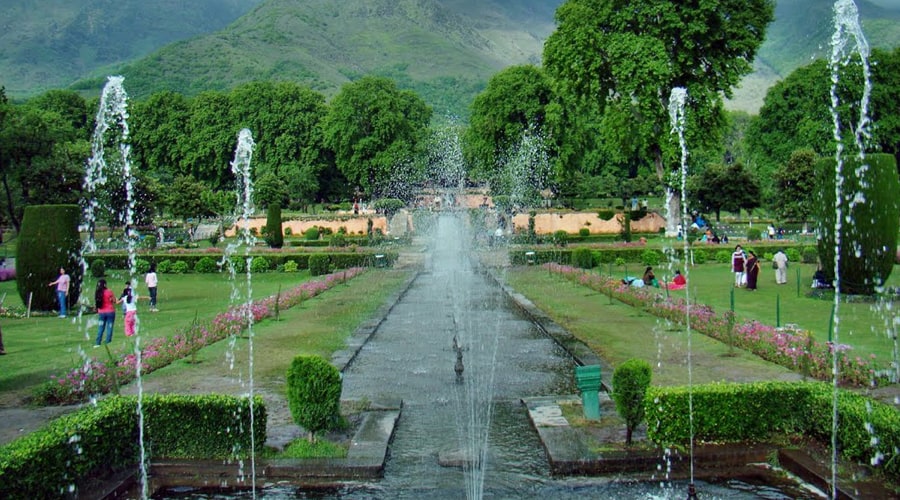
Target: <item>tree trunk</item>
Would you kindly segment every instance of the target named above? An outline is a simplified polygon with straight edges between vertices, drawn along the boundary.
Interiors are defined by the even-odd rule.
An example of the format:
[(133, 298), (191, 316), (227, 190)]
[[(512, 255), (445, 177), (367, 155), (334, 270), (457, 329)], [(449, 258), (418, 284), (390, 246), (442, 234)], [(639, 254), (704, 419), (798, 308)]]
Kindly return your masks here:
[(15, 209), (11, 191), (8, 181), (8, 178), (5, 174), (3, 177), (3, 184), (7, 200), (7, 205), (10, 221), (13, 225), (15, 229), (17, 234), (21, 232), (21, 225), (19, 220), (15, 215)]
[(631, 446), (632, 443), (633, 427), (629, 425), (627, 426), (626, 427), (626, 446)]

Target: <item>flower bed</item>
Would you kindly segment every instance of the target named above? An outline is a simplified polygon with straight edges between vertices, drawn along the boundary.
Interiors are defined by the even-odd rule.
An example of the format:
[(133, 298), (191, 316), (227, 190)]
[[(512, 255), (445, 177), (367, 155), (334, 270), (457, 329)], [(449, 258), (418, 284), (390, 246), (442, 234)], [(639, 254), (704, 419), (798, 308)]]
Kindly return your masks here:
[[(153, 338), (140, 351), (140, 369), (142, 373), (149, 373), (190, 355), (202, 348), (224, 339), (238, 335), (247, 328), (251, 317), (254, 323), (266, 318), (275, 316), (276, 311), (287, 309), (361, 274), (366, 269), (357, 267), (330, 274), (319, 280), (309, 281), (291, 289), (248, 304), (237, 305), (218, 315), (209, 322), (195, 322), (174, 335)], [(40, 404), (72, 404), (85, 401), (93, 395), (111, 393), (119, 386), (135, 379), (137, 375), (138, 357), (137, 353), (129, 353), (117, 360), (102, 361), (96, 358), (92, 358), (61, 376), (51, 376), (51, 380), (38, 388), (35, 395), (36, 402)]]
[(637, 288), (626, 285), (619, 280), (587, 273), (575, 267), (556, 264), (544, 264), (546, 268), (572, 281), (608, 295), (631, 306), (641, 308), (649, 313), (676, 323), (685, 324), (689, 319), (691, 328), (701, 333), (752, 353), (762, 358), (821, 380), (832, 380), (832, 355), (838, 355), (838, 370), (841, 383), (862, 386), (870, 384), (875, 380), (874, 354), (868, 360), (850, 355), (851, 345), (818, 342), (806, 331), (782, 331), (754, 320), (736, 324), (731, 310), (719, 315), (707, 304), (688, 304), (680, 297), (664, 297), (657, 289), (645, 287)]

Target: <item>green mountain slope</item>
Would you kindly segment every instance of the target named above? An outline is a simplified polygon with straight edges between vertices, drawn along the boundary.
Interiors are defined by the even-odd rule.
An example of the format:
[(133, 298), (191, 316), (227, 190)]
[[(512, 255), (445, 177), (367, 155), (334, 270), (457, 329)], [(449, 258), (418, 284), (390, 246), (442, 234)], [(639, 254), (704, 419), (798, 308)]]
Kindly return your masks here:
[[(538, 64), (543, 41), (553, 28), (552, 15), (557, 2), (536, 1), (502, 2), (480, 2), (469, 0), (345, 0), (267, 0), (225, 29), (209, 35), (173, 44), (135, 63), (115, 69), (125, 76), (129, 94), (140, 97), (161, 89), (167, 89), (192, 94), (209, 89), (226, 89), (251, 80), (283, 79), (300, 81), (326, 94), (332, 94), (344, 83), (364, 74), (379, 74), (396, 79), (401, 86), (419, 92), (441, 113), (460, 113), (493, 73), (511, 64), (530, 62)], [(105, 73), (97, 73), (96, 78), (77, 84), (80, 89), (98, 88)]]
[(263, 0), (4, 0), (0, 9), (0, 81), (11, 97), (24, 97), (51, 88), (64, 87), (102, 66), (134, 60), (172, 42), (220, 29), (248, 11)]

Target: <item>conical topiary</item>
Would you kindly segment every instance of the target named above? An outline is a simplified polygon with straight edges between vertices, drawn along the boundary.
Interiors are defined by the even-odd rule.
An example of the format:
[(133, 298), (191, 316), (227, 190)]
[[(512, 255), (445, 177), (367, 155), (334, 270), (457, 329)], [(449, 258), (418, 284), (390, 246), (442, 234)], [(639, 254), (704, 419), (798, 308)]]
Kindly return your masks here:
[(81, 263), (81, 241), (78, 228), (81, 217), (81, 208), (76, 205), (37, 205), (26, 207), (17, 243), (16, 262), (17, 290), (23, 302), (26, 306), (31, 298), (31, 310), (52, 311), (58, 308), (55, 288), (47, 285), (57, 278), (59, 268), (64, 268), (71, 278), (68, 300), (70, 307), (76, 303), (80, 294), (83, 275)]

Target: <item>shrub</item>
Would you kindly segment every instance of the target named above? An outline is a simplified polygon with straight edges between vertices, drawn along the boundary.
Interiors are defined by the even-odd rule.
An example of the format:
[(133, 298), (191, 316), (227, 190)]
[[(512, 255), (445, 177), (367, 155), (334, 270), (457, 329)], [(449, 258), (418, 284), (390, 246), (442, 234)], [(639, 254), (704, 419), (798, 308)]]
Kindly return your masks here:
[(142, 242), (142, 246), (147, 249), (152, 250), (156, 249), (158, 243), (156, 235), (148, 235), (143, 238)]
[(598, 213), (598, 218), (603, 219), (601, 220), (607, 221), (611, 220), (615, 215), (617, 213), (613, 210), (609, 209), (603, 209), (605, 210), (600, 210)]
[(387, 198), (384, 198), (373, 201), (373, 208), (385, 214), (390, 217), (406, 205), (401, 199)]
[(593, 256), (592, 251), (588, 248), (575, 248), (572, 253), (572, 264), (577, 267), (583, 269), (589, 269), (593, 268)]
[(811, 264), (818, 262), (818, 252), (816, 248), (811, 246), (803, 247), (802, 252), (801, 259), (803, 263)]
[(46, 286), (58, 277), (58, 269), (63, 267), (70, 276), (69, 307), (76, 302), (80, 294), (82, 279), (82, 268), (80, 264), (81, 242), (78, 227), (81, 217), (81, 209), (76, 205), (35, 205), (25, 207), (21, 228), (17, 243), (16, 276), (17, 291), (26, 305), (30, 294), (33, 309), (47, 311), (54, 310), (58, 305), (54, 287)]
[(94, 278), (98, 278), (106, 276), (106, 265), (104, 259), (100, 258), (97, 258), (92, 261), (90, 268), (91, 274)]
[(757, 241), (761, 239), (761, 231), (757, 228), (753, 227), (755, 228), (749, 228), (747, 232), (747, 239), (750, 241)]
[(332, 235), (329, 240), (329, 245), (333, 247), (344, 247), (348, 245), (347, 239), (346, 238), (345, 233), (339, 231), (338, 233)]
[(269, 247), (274, 248), (283, 248), (284, 240), (282, 229), (281, 206), (277, 203), (270, 203), (267, 208), (267, 217), (266, 226), (267, 232), (265, 240)]
[(265, 257), (257, 256), (252, 258), (250, 266), (251, 273), (264, 273), (268, 271), (271, 267), (269, 260)]
[(283, 232), (285, 236), (292, 236), (293, 234), (292, 228), (290, 227), (285, 227)]
[(644, 265), (649, 266), (654, 266), (658, 265), (661, 259), (660, 253), (655, 250), (647, 249), (642, 252), (641, 257), (641, 261)]
[(190, 266), (187, 262), (182, 260), (178, 260), (171, 265), (170, 272), (176, 274), (185, 274), (190, 270)]
[(785, 254), (790, 262), (798, 263), (801, 262), (801, 254), (799, 249), (791, 247), (785, 250)]
[(698, 249), (692, 249), (692, 256), (694, 264), (705, 264), (707, 260), (707, 254), (705, 251)]
[(194, 266), (194, 271), (198, 273), (212, 273), (218, 271), (218, 266), (216, 260), (208, 256), (204, 256), (197, 261)]
[(762, 256), (762, 261), (765, 262), (769, 262), (773, 260), (775, 255), (771, 252), (764, 252)]
[(590, 235), (590, 231), (589, 228), (585, 227), (583, 227), (579, 229), (579, 236), (584, 237), (586, 237)]
[(560, 246), (566, 246), (568, 241), (568, 233), (564, 230), (559, 230), (553, 233), (552, 240), (553, 244)]
[(719, 263), (730, 263), (732, 258), (732, 253), (726, 250), (721, 250), (715, 253), (715, 261)]
[(313, 226), (307, 229), (304, 233), (304, 238), (311, 241), (319, 239), (320, 233), (318, 227)]
[(220, 236), (218, 232), (213, 232), (208, 238), (209, 243), (214, 247), (217, 245), (220, 239)]
[[(900, 190), (900, 179), (897, 174), (896, 160), (892, 154), (871, 154), (866, 156), (863, 166), (857, 158), (849, 156), (844, 160), (843, 200), (835, 200), (835, 158), (824, 158), (817, 163), (818, 183), (822, 196), (818, 197), (818, 249), (823, 269), (829, 279), (833, 279), (835, 260), (839, 263), (839, 275), (842, 290), (850, 294), (872, 295), (876, 287), (884, 283), (892, 272), (898, 233), (900, 229), (900, 199), (897, 195)], [(839, 203), (842, 208), (842, 217), (853, 223), (841, 223), (841, 246), (839, 260), (835, 254), (835, 208)], [(865, 202), (850, 203), (861, 197)]]
[(138, 274), (144, 274), (149, 271), (150, 263), (148, 260), (140, 258), (136, 258), (134, 264), (135, 272)]
[(339, 371), (326, 360), (318, 356), (297, 356), (293, 360), (287, 374), (287, 395), (288, 405), (295, 422), (309, 432), (309, 441), (314, 441), (316, 433), (334, 428), (340, 423), (340, 411), (341, 379)]
[(318, 276), (328, 274), (330, 270), (330, 260), (328, 255), (324, 254), (314, 254), (309, 257), (309, 264), (308, 264), (311, 276)]
[(171, 272), (172, 261), (168, 259), (165, 259), (157, 264), (157, 272), (163, 274)]
[(644, 404), (646, 393), (651, 381), (651, 367), (646, 361), (639, 359), (630, 359), (619, 366), (614, 370), (612, 382), (613, 386), (613, 392), (612, 396), (615, 402), (617, 412), (626, 422), (626, 444), (631, 445), (634, 430), (644, 420), (645, 410)]
[(283, 265), (283, 271), (291, 273), (296, 272), (298, 271), (299, 267), (296, 261), (292, 260), (287, 260)]

